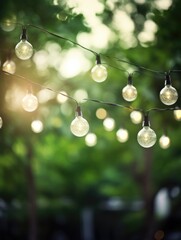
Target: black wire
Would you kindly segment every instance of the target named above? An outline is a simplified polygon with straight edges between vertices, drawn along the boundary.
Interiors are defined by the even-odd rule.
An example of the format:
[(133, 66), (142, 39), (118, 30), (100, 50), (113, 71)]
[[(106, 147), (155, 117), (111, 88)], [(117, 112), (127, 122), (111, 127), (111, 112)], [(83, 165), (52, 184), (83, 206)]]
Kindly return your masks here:
[(119, 107), (131, 110), (134, 111), (132, 110), (143, 112), (143, 110), (141, 109), (131, 107), (133, 106), (128, 106), (115, 103), (109, 102), (105, 102), (100, 100), (87, 98), (86, 99), (82, 99), (84, 100), (91, 101), (97, 103), (103, 104), (109, 106)]
[[(122, 105), (117, 103), (109, 102), (105, 102), (100, 100), (88, 98), (86, 98), (82, 100), (84, 100), (93, 102), (106, 105), (109, 106), (119, 107), (121, 108), (128, 109), (132, 111), (138, 111), (148, 116), (148, 114), (152, 111), (167, 111), (180, 110), (181, 108), (181, 107), (175, 106), (177, 107), (167, 108), (151, 108), (147, 110), (145, 110), (138, 108), (133, 108), (132, 106)], [(59, 94), (72, 100), (76, 103), (77, 106), (79, 106), (79, 105), (76, 99), (68, 95), (58, 91), (56, 91), (48, 87), (46, 87), (38, 83), (32, 81), (20, 75), (16, 74), (12, 74), (5, 71), (1, 70), (2, 73), (9, 76), (13, 76), (19, 79), (20, 78), (28, 82), (33, 85), (35, 85), (43, 89), (46, 89), (53, 92), (57, 94)]]
[(53, 36), (69, 42), (80, 47), (81, 47), (81, 48), (93, 53), (94, 55), (98, 55), (98, 53), (86, 47), (85, 47), (82, 45), (78, 43), (67, 38), (61, 36), (55, 33), (49, 31), (43, 28), (36, 26), (32, 24), (27, 24), (26, 26), (30, 27), (29, 26), (40, 30), (41, 31), (49, 34)]
[(16, 74), (12, 74), (5, 71), (1, 70), (2, 73), (9, 76), (13, 76), (19, 78), (20, 78), (28, 82), (33, 85), (35, 85), (43, 89), (46, 89), (53, 92), (57, 94), (59, 94), (68, 98), (69, 99), (73, 100), (76, 104), (78, 107), (78, 103), (76, 99), (68, 95), (58, 91), (56, 91), (48, 87), (46, 87), (38, 83), (32, 81), (20, 75)]
[[(32, 24), (26, 24), (26, 25), (22, 23), (18, 22), (11, 22), (14, 24), (21, 25), (19, 26), (26, 27), (32, 27), (41, 31), (49, 34), (60, 39), (67, 41), (82, 48), (83, 49), (88, 51), (92, 53), (96, 56), (102, 56), (111, 59), (115, 59), (117, 61), (125, 63), (136, 67), (141, 71), (141, 70), (151, 72), (157, 74), (165, 75), (165, 71), (159, 71), (144, 67), (144, 66), (139, 65), (136, 63), (121, 59), (116, 57), (112, 57), (105, 54), (99, 53), (99, 54), (95, 51), (88, 48), (82, 45), (77, 42), (61, 36), (57, 34), (43, 28)], [(181, 72), (181, 70), (172, 70), (169, 72)], [(134, 72), (138, 72), (136, 69)]]
[(107, 63), (102, 63), (102, 65), (106, 65), (110, 67), (121, 71), (129, 73), (127, 74), (129, 75), (130, 74), (127, 70), (123, 68), (119, 68), (111, 65)]

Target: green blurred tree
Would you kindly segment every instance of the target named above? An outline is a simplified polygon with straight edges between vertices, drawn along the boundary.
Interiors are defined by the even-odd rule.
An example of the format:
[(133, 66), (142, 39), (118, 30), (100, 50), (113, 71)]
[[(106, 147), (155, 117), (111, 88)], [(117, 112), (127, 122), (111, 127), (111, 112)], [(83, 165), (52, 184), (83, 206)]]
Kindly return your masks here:
[[(107, 110), (108, 115), (116, 119), (116, 129), (112, 132), (104, 132), (101, 120), (97, 120), (95, 111), (102, 106), (88, 101), (81, 104), (84, 115), (90, 124), (91, 131), (95, 132), (98, 138), (98, 144), (92, 148), (85, 146), (84, 139), (76, 138), (70, 134), (69, 126), (74, 116), (74, 104), (70, 100), (63, 110), (54, 98), (42, 104), (35, 113), (26, 113), (20, 109), (10, 110), (8, 104), (15, 102), (16, 95), (25, 93), (29, 84), (24, 80), (1, 73), (1, 94), (0, 109), (4, 124), (1, 131), (0, 168), (0, 196), (11, 204), (13, 199), (18, 199), (25, 206), (29, 206), (29, 218), (30, 222), (29, 239), (35, 240), (37, 235), (37, 208), (39, 219), (42, 214), (56, 214), (57, 210), (65, 211), (66, 208), (73, 211), (88, 206), (96, 208), (104, 198), (118, 196), (125, 201), (129, 202), (140, 199), (145, 203), (144, 212), (127, 214), (124, 220), (129, 232), (125, 230), (125, 236), (131, 236), (141, 231), (147, 240), (153, 238), (155, 222), (153, 203), (156, 194), (162, 186), (166, 186), (173, 182), (179, 185), (181, 180), (179, 176), (180, 156), (179, 138), (180, 134), (179, 123), (174, 120), (172, 112), (157, 112), (151, 113), (151, 123), (158, 135), (162, 135), (163, 127), (167, 129), (172, 141), (171, 147), (166, 150), (159, 149), (158, 144), (150, 150), (143, 150), (136, 141), (136, 135), (141, 126), (133, 125), (129, 119), (130, 112), (124, 109), (107, 106), (103, 106)], [(179, 7), (181, 3), (175, 0), (167, 11), (156, 8), (155, 1), (148, 1), (142, 4), (127, 0), (123, 2), (117, 1), (111, 4), (110, 1), (101, 1), (104, 11), (96, 15), (99, 20), (110, 29), (113, 37), (110, 41), (108, 47), (100, 52), (113, 57), (123, 58), (147, 68), (166, 71), (180, 68), (180, 47), (179, 26), (180, 20)], [(127, 82), (127, 75), (123, 72), (110, 67), (108, 80), (100, 85), (91, 80), (90, 71), (65, 80), (54, 66), (49, 65), (44, 73), (38, 71), (35, 61), (23, 62), (15, 57), (13, 49), (18, 41), (22, 26), (17, 25), (14, 31), (8, 32), (0, 31), (1, 55), (2, 63), (6, 58), (9, 50), (12, 50), (13, 59), (17, 66), (17, 73), (42, 85), (53, 88), (57, 91), (66, 90), (71, 97), (77, 89), (82, 88), (86, 90), (90, 98), (95, 98), (105, 101), (111, 101), (127, 105), (121, 98), (121, 90)], [(0, 13), (2, 23), (6, 17), (16, 16), (16, 21), (26, 24), (35, 24), (77, 42), (80, 33), (91, 33), (93, 30), (84, 15), (76, 13), (65, 1), (14, 1), (3, 1)], [(127, 71), (140, 70), (139, 74), (134, 74), (134, 84), (138, 89), (139, 97), (132, 105), (133, 107), (147, 109), (151, 107), (163, 107), (159, 99), (158, 94), (164, 83), (162, 76), (138, 69), (133, 66), (104, 57), (103, 61), (113, 66), (128, 69)], [(68, 42), (51, 36), (29, 26), (28, 31), (29, 40), (33, 45), (36, 53), (41, 50), (48, 51), (48, 44), (54, 44), (56, 52), (60, 51), (63, 57), (74, 46)], [(120, 13), (123, 18), (125, 15), (133, 21), (132, 44), (131, 37), (128, 41), (115, 23)], [(129, 128), (129, 141), (121, 145), (116, 139), (115, 132), (120, 125)], [(42, 118), (44, 122), (44, 131), (38, 135), (30, 130), (31, 121), (38, 117)], [(142, 36), (148, 26), (144, 23), (156, 24), (158, 30), (152, 40), (145, 41)], [(173, 81), (175, 88), (180, 89), (179, 74), (174, 74)], [(85, 51), (84, 54), (93, 65), (96, 57)], [(33, 91), (37, 94), (41, 90), (38, 85), (33, 85)], [(46, 212), (50, 203), (52, 213)], [(138, 223), (135, 228), (133, 219)], [(84, 46), (88, 46), (85, 41)]]

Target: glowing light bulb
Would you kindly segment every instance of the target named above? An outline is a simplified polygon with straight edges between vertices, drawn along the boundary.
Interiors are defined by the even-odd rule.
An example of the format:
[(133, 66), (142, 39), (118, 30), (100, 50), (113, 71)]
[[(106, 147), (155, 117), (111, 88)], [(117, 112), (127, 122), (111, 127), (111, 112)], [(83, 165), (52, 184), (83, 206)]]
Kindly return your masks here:
[(31, 58), (33, 54), (33, 48), (31, 44), (26, 40), (22, 40), (16, 45), (15, 50), (16, 56), (22, 60), (27, 60)]
[(181, 121), (181, 109), (177, 109), (179, 110), (175, 110), (173, 111), (175, 119), (178, 121)]
[(128, 83), (122, 90), (122, 95), (125, 100), (130, 102), (135, 100), (137, 97), (137, 91), (135, 87), (133, 86), (132, 81), (132, 77), (131, 73), (128, 77)]
[(121, 128), (116, 132), (117, 140), (122, 143), (127, 141), (129, 137), (128, 131), (125, 129)]
[(2, 67), (2, 70), (11, 74), (14, 74), (16, 70), (16, 65), (14, 61), (8, 59), (8, 60), (5, 61)]
[(32, 94), (33, 93), (28, 93), (22, 100), (22, 106), (24, 110), (28, 112), (32, 112), (36, 110), (38, 106), (38, 101), (37, 97)]
[(161, 148), (166, 149), (170, 146), (170, 138), (168, 136), (164, 135), (162, 135), (159, 140), (159, 144)]
[(1, 117), (0, 118), (0, 127), (1, 129), (3, 125), (3, 121)]
[(137, 136), (137, 140), (140, 145), (145, 148), (149, 148), (153, 146), (156, 142), (157, 139), (156, 134), (150, 127), (150, 124), (148, 120), (148, 116), (145, 116), (145, 118), (143, 122), (143, 128), (138, 132)]
[(113, 118), (107, 117), (105, 120), (104, 118), (103, 125), (106, 131), (112, 131), (114, 129), (115, 125), (115, 120)]
[(130, 114), (131, 121), (135, 124), (137, 124), (141, 123), (142, 119), (142, 115), (141, 112), (137, 111), (132, 111)]
[(166, 85), (160, 92), (160, 98), (163, 104), (164, 103), (166, 105), (174, 105), (172, 104), (176, 103), (177, 99), (178, 99), (178, 95), (177, 90), (170, 85)]
[(105, 119), (107, 115), (107, 111), (103, 108), (98, 108), (100, 109), (97, 109), (96, 113), (96, 117), (99, 119)]
[(11, 15), (13, 16), (9, 16), (11, 17), (7, 19), (3, 19), (1, 23), (1, 27), (4, 31), (9, 32), (14, 30), (16, 25), (15, 23), (16, 21), (16, 16), (15, 15)]
[(101, 60), (99, 54), (98, 56), (97, 54), (96, 59), (97, 64), (93, 67), (91, 71), (91, 75), (94, 81), (99, 82), (99, 83), (104, 81), (106, 80), (108, 75), (107, 70), (101, 63)]
[(131, 84), (127, 84), (122, 90), (122, 95), (125, 100), (131, 102), (129, 101), (134, 101), (137, 97), (137, 92), (136, 88), (132, 85)]
[(31, 124), (31, 128), (33, 132), (38, 133), (42, 132), (43, 130), (43, 125), (42, 121), (38, 120), (34, 120)]
[(96, 145), (97, 143), (97, 136), (93, 133), (88, 133), (85, 138), (85, 142), (87, 146), (92, 147)]
[(82, 113), (80, 107), (78, 106), (76, 110), (76, 115), (75, 119), (71, 122), (70, 129), (73, 134), (78, 137), (82, 137), (86, 135), (88, 133), (89, 129), (89, 125), (87, 121), (87, 120), (82, 117)]
[(173, 87), (172, 87), (171, 83), (171, 79), (169, 74), (166, 74), (165, 86), (160, 92), (160, 100), (166, 105), (174, 105), (172, 104), (176, 103), (177, 99), (178, 99), (178, 95), (177, 90)]
[(25, 27), (24, 29), (23, 27), (21, 36), (20, 38), (20, 42), (16, 45), (15, 50), (16, 55), (18, 58), (22, 60), (26, 60), (30, 59), (33, 54), (33, 48), (31, 44), (27, 41), (27, 36)]
[(93, 80), (100, 83), (101, 82), (105, 81), (106, 80), (108, 75), (107, 70), (103, 65), (99, 64), (97, 65), (96, 65), (92, 68), (91, 73)]

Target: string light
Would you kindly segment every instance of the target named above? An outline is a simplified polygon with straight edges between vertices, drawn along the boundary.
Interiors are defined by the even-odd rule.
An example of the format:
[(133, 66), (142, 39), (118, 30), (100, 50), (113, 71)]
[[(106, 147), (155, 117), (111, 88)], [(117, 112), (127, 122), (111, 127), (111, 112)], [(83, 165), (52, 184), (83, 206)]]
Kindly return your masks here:
[(97, 143), (97, 136), (93, 133), (88, 133), (85, 138), (85, 142), (87, 146), (92, 147), (96, 145)]
[(3, 63), (2, 68), (2, 70), (11, 74), (14, 74), (16, 70), (16, 66), (15, 62), (9, 59), (8, 59)]
[(130, 73), (128, 77), (128, 82), (126, 86), (122, 89), (122, 95), (125, 100), (129, 102), (134, 101), (137, 97), (137, 91), (135, 87), (133, 86), (132, 81), (132, 76)]
[(16, 26), (15, 21), (16, 23), (16, 16), (14, 15), (12, 16), (8, 19), (4, 19), (1, 23), (1, 28), (4, 30), (2, 31), (10, 32), (14, 30)]
[(115, 127), (115, 120), (112, 118), (108, 117), (104, 119), (103, 124), (104, 127), (106, 131), (112, 131)]
[[(172, 87), (171, 83), (170, 72), (166, 74), (162, 71), (158, 71), (143, 67), (136, 64), (116, 57), (112, 57), (114, 60), (125, 63), (135, 66), (139, 70), (134, 70), (141, 73), (141, 70), (150, 72), (156, 74), (165, 74), (166, 80), (165, 81), (165, 86), (160, 92), (160, 98), (163, 103), (167, 105), (171, 105), (175, 103), (178, 98), (178, 94), (175, 88)], [(102, 82), (106, 80), (107, 76), (107, 70), (101, 63), (100, 55), (94, 51), (85, 47), (78, 43), (42, 28), (31, 24), (29, 24), (26, 26), (35, 28), (41, 31), (49, 34), (60, 39), (67, 41), (84, 49), (92, 53), (96, 56), (96, 65), (91, 71), (92, 76), (94, 80), (98, 82)], [(154, 131), (150, 127), (147, 114), (143, 122), (143, 129), (138, 133), (137, 138), (140, 145), (144, 147), (149, 147), (153, 146), (156, 141), (156, 135)], [(19, 23), (16, 23), (23, 26), (20, 41), (16, 46), (15, 52), (18, 57), (23, 60), (29, 59), (33, 53), (33, 48), (31, 44), (27, 40), (27, 35), (25, 26)], [(70, 128), (74, 135), (79, 136), (84, 136), (88, 133), (89, 129), (89, 125), (87, 121), (82, 116), (80, 108), (81, 107), (77, 107), (76, 114), (76, 118), (72, 122)], [(132, 74), (129, 74), (128, 79), (128, 83), (126, 87), (122, 89), (123, 98), (128, 101), (132, 101), (136, 99), (137, 95), (137, 91), (132, 82)], [(102, 103), (111, 106), (115, 106), (130, 109), (132, 112), (130, 116), (133, 123), (137, 123), (139, 122), (132, 117), (133, 112), (140, 113), (141, 117), (138, 118), (140, 122), (142, 118), (141, 112), (144, 110), (140, 109), (135, 109), (130, 106), (126, 106), (114, 103), (100, 101), (95, 99), (84, 99), (98, 103)], [(25, 106), (24, 107), (25, 110), (30, 112), (35, 110), (38, 106), (38, 101), (36, 97), (30, 92), (29, 97), (25, 96), (23, 100)], [(181, 111), (179, 107), (177, 108), (172, 108), (162, 109), (156, 108), (150, 109), (153, 110), (161, 111), (166, 110), (174, 110), (174, 116), (176, 111), (178, 112)], [(64, 93), (54, 91), (49, 88), (45, 88), (47, 89), (68, 98), (73, 100), (77, 103), (76, 99), (67, 95), (64, 91)], [(36, 107), (31, 105), (25, 104), (29, 101), (26, 99), (31, 99), (35, 103)], [(115, 123), (114, 118), (111, 124), (108, 120), (110, 127), (112, 124), (112, 129), (114, 129)], [(97, 117), (104, 120), (103, 125), (108, 118), (98, 117), (98, 112), (95, 113)], [(181, 70), (172, 70), (172, 72), (181, 72)], [(111, 57), (101, 54), (101, 55), (105, 57), (112, 58)], [(110, 128), (109, 126), (106, 130), (111, 132)], [(78, 124), (80, 126), (79, 130), (76, 129)], [(40, 84), (35, 83), (31, 83), (38, 85), (42, 87)], [(26, 80), (25, 78), (21, 76), (22, 79)], [(24, 45), (25, 43), (25, 47), (19, 47)], [(12, 75), (20, 77), (14, 74)], [(146, 110), (148, 112), (151, 110)]]
[(164, 134), (160, 137), (159, 142), (159, 144), (161, 148), (166, 149), (170, 146), (170, 138)]
[(165, 86), (160, 92), (160, 98), (163, 104), (164, 103), (166, 105), (174, 105), (172, 104), (176, 103), (177, 99), (178, 99), (178, 95), (177, 91), (173, 86), (172, 88), (171, 82), (171, 78), (169, 74), (167, 72), (165, 82)]
[(177, 109), (173, 111), (175, 119), (178, 121), (181, 121), (181, 110), (179, 109)]
[(22, 33), (20, 37), (20, 42), (16, 45), (15, 50), (16, 55), (19, 59), (23, 60), (27, 60), (31, 58), (33, 54), (33, 48), (31, 44), (27, 41), (27, 35), (26, 28), (23, 27), (22, 29)]
[(144, 117), (143, 124), (143, 128), (138, 132), (137, 136), (137, 140), (140, 145), (145, 148), (149, 148), (153, 146), (156, 142), (157, 139), (156, 134), (150, 127), (150, 123), (148, 117), (148, 115), (145, 115)]
[(123, 143), (127, 141), (129, 137), (129, 134), (127, 130), (123, 128), (121, 128), (116, 132), (117, 140), (122, 143)]
[(97, 118), (102, 120), (106, 118), (107, 114), (107, 112), (104, 108), (100, 108), (96, 110), (96, 116)]
[(43, 131), (43, 125), (42, 121), (38, 120), (34, 120), (33, 122), (32, 120), (31, 127), (32, 131), (36, 133), (39, 133)]
[(142, 119), (142, 115), (141, 112), (137, 111), (132, 111), (130, 114), (131, 121), (135, 124), (137, 124), (141, 123)]
[(107, 78), (108, 75), (107, 70), (101, 63), (100, 55), (97, 54), (96, 57), (96, 65), (92, 68), (91, 73), (93, 80), (99, 83), (102, 82), (104, 82)]
[[(143, 124), (143, 128), (140, 132), (144, 129), (145, 131), (145, 136), (143, 133), (144, 136), (137, 136), (138, 139), (141, 138), (140, 143), (141, 146), (148, 147), (154, 145), (154, 142), (156, 142), (156, 135), (153, 130), (149, 127), (149, 121), (147, 120), (148, 116), (147, 116), (150, 111), (166, 111), (170, 110), (173, 111), (177, 111), (181, 110), (178, 106), (173, 108), (153, 108), (149, 109), (145, 112), (148, 112), (144, 118)], [(89, 126), (88, 121), (84, 119), (82, 122), (82, 115), (79, 105), (76, 110), (76, 117), (72, 122), (72, 130), (71, 128), (72, 133), (76, 136), (85, 136), (89, 130)], [(8, 75), (17, 77), (19, 79), (25, 80), (32, 84), (34, 84), (40, 87), (53, 92), (59, 94), (72, 100), (78, 105), (77, 101), (72, 97), (68, 95), (63, 91), (56, 91), (50, 88), (45, 87), (42, 85), (38, 83), (33, 82), (20, 75), (7, 73), (7, 72), (2, 71), (3, 73)], [(104, 104), (110, 106), (119, 107), (127, 109), (132, 111), (132, 113), (136, 114), (137, 116), (138, 112), (142, 119), (142, 115), (141, 113), (144, 110), (140, 109), (135, 109), (130, 106), (126, 106), (115, 103), (109, 102), (104, 102), (99, 100), (93, 99), (85, 99), (96, 103)], [(107, 131), (109, 131), (113, 130), (115, 126), (115, 122), (114, 119), (110, 118), (107, 117), (105, 122), (103, 122), (106, 127), (107, 127)], [(101, 108), (100, 108), (96, 111), (96, 115), (98, 118), (98, 111), (103, 112), (104, 117), (106, 117), (107, 113), (105, 109)], [(77, 131), (77, 124), (78, 126), (80, 122), (80, 129), (79, 127)], [(99, 117), (100, 119), (104, 119), (103, 117)], [(152, 135), (150, 139), (150, 134)], [(78, 121), (73, 121), (76, 120)]]
[(75, 119), (71, 122), (70, 129), (73, 134), (78, 137), (82, 137), (86, 135), (88, 133), (89, 129), (89, 125), (87, 121), (87, 120), (82, 117), (82, 113), (79, 105), (76, 110), (76, 114)]
[(32, 112), (36, 110), (38, 107), (38, 101), (37, 97), (30, 92), (28, 92), (22, 100), (22, 106), (24, 110), (28, 112)]

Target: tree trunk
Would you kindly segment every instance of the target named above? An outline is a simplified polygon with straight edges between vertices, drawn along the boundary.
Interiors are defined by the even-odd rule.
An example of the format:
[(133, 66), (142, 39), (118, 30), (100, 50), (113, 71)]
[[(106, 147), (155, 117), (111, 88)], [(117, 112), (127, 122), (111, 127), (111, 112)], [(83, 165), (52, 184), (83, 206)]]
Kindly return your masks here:
[(145, 206), (145, 219), (144, 236), (144, 240), (151, 240), (153, 239), (154, 231), (154, 215), (153, 196), (152, 177), (152, 172), (153, 154), (152, 149), (145, 149), (144, 152), (144, 158), (145, 166), (143, 176), (143, 194)]
[(33, 150), (30, 142), (27, 145), (27, 156), (26, 169), (26, 173), (28, 192), (28, 212), (29, 228), (28, 239), (31, 240), (36, 240), (37, 238), (37, 222), (36, 209), (37, 211), (36, 204), (36, 196), (35, 181), (34, 177), (32, 164), (33, 154)]

